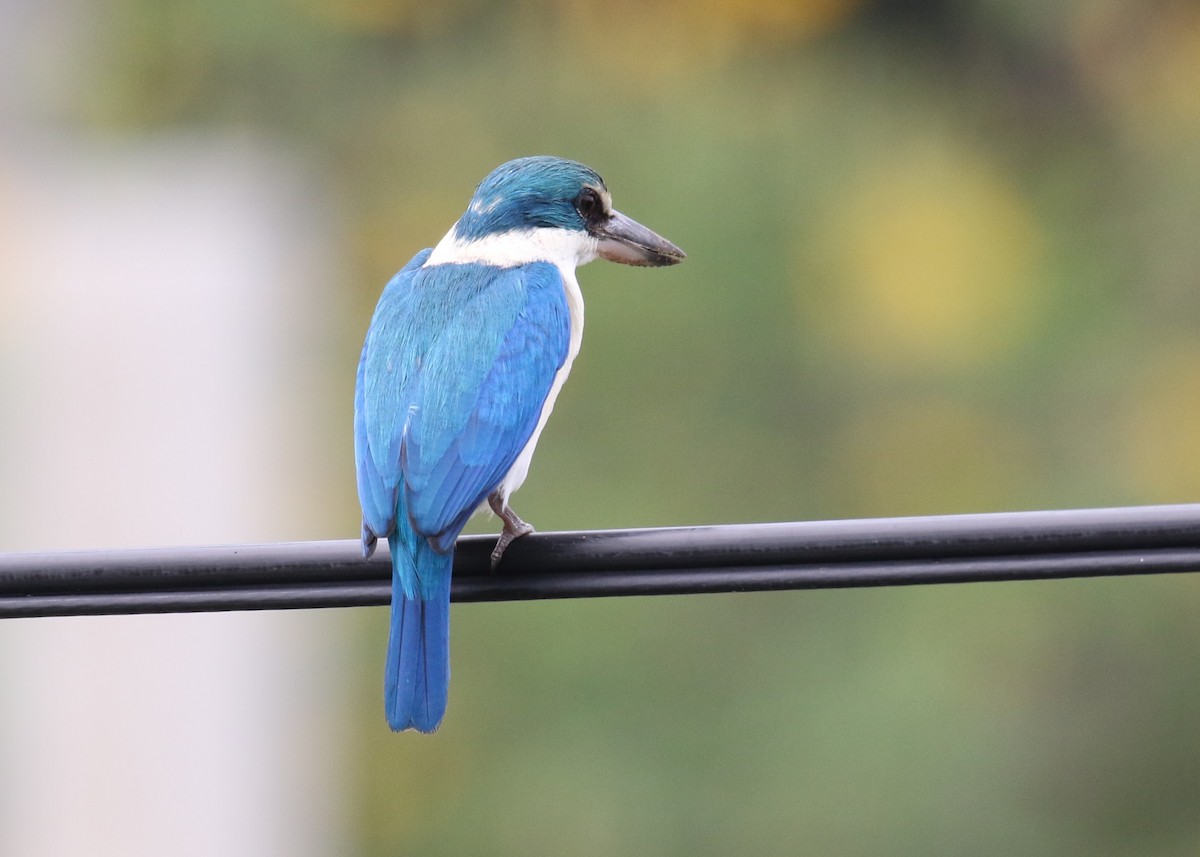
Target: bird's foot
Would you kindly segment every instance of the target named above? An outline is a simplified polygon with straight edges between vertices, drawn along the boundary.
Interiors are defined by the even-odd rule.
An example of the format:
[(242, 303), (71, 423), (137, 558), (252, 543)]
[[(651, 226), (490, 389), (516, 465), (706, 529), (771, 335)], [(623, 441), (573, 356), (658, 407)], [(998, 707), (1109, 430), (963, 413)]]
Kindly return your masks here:
[(504, 522), (503, 530), (491, 555), (491, 570), (495, 570), (508, 546), (517, 538), (534, 532), (534, 528), (519, 517), (504, 501), (498, 493), (494, 493), (487, 498), (491, 508)]

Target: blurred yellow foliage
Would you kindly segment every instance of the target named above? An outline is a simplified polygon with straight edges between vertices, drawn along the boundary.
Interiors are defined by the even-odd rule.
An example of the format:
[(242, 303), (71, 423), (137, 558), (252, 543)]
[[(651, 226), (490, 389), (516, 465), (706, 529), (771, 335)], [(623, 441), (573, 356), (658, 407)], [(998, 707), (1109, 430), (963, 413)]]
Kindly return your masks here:
[(1134, 376), (1134, 386), (1123, 409), (1124, 464), (1129, 481), (1147, 502), (1194, 502), (1200, 494), (1200, 347), (1190, 342), (1161, 346), (1145, 363), (1140, 372)]
[(368, 33), (402, 33), (427, 36), (435, 34), (460, 17), (462, 3), (424, 3), (411, 0), (298, 0), (312, 15), (340, 29)]
[(1137, 7), (1102, 5), (1078, 16), (1074, 52), (1084, 81), (1096, 90), (1119, 120), (1118, 125), (1124, 133), (1151, 149), (1179, 143), (1181, 137), (1195, 141), (1200, 135), (1200, 9), (1194, 4), (1166, 3), (1149, 12)]
[(723, 62), (758, 48), (764, 48), (816, 38), (838, 28), (858, 10), (863, 0), (693, 0), (687, 2), (623, 0), (601, 3), (561, 0), (560, 5), (570, 37), (583, 49), (597, 52), (608, 58), (619, 56), (623, 59), (605, 69), (608, 74), (634, 69), (639, 76), (657, 76), (686, 71), (713, 62)]
[(1011, 182), (980, 155), (938, 147), (912, 152), (873, 166), (835, 202), (827, 217), (823, 245), (828, 249), (829, 301), (827, 323), (845, 348), (868, 359), (890, 363), (955, 368), (993, 359), (1024, 337), (1038, 311), (1040, 237), (1032, 211)]
[[(687, 47), (676, 59), (706, 55), (724, 55), (755, 44), (774, 44), (814, 37), (834, 29), (862, 5), (862, 0), (713, 0), (633, 2), (626, 0), (601, 4), (574, 0), (543, 0), (525, 7), (539, 22), (550, 21), (571, 31), (579, 46), (626, 53), (634, 57), (662, 58), (662, 48), (675, 44)], [(299, 0), (317, 17), (339, 28), (362, 32), (401, 32), (413, 35), (431, 35), (482, 10), (478, 2), (423, 3), (412, 0)]]
[(699, 0), (691, 3), (672, 4), (681, 17), (691, 18), (715, 32), (728, 34), (742, 43), (755, 42), (775, 43), (813, 38), (834, 29), (849, 18), (862, 4), (862, 0)]
[(906, 401), (869, 410), (838, 437), (836, 457), (840, 476), (855, 502), (857, 515), (900, 515), (985, 511), (1004, 507), (1015, 487), (1027, 480), (1032, 455), (1018, 426), (1007, 426), (985, 414), (947, 398)]

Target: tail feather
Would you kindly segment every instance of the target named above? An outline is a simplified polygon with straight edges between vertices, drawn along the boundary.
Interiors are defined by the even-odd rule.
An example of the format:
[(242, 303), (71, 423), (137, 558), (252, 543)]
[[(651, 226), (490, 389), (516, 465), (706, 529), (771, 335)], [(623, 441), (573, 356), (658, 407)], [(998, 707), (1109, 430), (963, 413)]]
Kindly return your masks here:
[(393, 565), (393, 597), (389, 641), (385, 677), (385, 704), (388, 723), (395, 732), (410, 728), (427, 733), (435, 731), (442, 721), (447, 705), (449, 677), (449, 602), (452, 553), (439, 553), (421, 539), (412, 551), (394, 537), (390, 539)]

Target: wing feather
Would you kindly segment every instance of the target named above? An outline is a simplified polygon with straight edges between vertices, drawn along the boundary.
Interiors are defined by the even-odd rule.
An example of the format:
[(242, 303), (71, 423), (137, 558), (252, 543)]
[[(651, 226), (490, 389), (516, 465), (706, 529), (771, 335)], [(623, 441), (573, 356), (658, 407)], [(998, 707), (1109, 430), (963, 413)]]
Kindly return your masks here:
[(561, 276), (554, 265), (539, 262), (501, 270), (478, 264), (414, 267), (412, 263), (385, 288), (365, 345), (359, 372), (356, 432), (360, 490), (366, 527), (378, 537), (391, 531), (400, 508), (414, 530), (441, 547), (450, 546), (472, 514), (508, 472), (533, 433), (556, 373), (566, 359), (570, 323)]

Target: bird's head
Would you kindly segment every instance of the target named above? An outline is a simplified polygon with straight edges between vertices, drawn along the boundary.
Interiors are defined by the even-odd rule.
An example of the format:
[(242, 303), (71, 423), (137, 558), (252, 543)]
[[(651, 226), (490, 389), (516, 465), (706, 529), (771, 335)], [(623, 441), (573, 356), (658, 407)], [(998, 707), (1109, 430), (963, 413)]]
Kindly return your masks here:
[(467, 209), (451, 233), (458, 242), (477, 242), (511, 236), (538, 236), (555, 235), (578, 247), (578, 262), (583, 263), (596, 256), (625, 264), (644, 266), (662, 266), (676, 264), (685, 258), (684, 252), (671, 242), (613, 209), (610, 194), (602, 178), (590, 168), (577, 162), (550, 156), (533, 156), (510, 161), (497, 168), (480, 183)]

